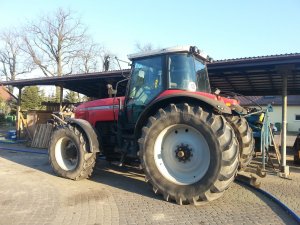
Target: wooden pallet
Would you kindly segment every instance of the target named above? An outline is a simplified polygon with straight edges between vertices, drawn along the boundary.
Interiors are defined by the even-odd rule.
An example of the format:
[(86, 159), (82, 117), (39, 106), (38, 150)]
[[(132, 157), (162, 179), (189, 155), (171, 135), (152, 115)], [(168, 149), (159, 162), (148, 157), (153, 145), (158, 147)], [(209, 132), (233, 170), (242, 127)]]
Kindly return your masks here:
[(48, 148), (48, 147), (50, 140), (53, 128), (54, 127), (50, 124), (37, 124), (34, 134), (33, 139), (31, 145), (31, 147), (38, 148)]

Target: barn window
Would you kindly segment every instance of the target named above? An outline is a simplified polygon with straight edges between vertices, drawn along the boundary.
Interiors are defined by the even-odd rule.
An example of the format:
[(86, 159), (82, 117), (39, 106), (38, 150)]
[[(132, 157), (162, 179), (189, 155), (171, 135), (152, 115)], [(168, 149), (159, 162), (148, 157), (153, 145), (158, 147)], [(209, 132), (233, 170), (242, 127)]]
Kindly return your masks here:
[(295, 120), (298, 121), (300, 121), (300, 114), (296, 114), (295, 116)]

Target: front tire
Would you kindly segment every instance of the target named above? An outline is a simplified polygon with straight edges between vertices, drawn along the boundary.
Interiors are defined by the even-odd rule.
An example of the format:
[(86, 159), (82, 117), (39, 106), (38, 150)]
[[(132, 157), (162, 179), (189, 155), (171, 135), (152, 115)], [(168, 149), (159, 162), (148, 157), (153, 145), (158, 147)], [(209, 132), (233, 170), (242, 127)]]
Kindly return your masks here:
[(83, 132), (74, 126), (69, 125), (61, 128), (53, 132), (49, 146), (49, 160), (52, 167), (55, 173), (59, 176), (70, 179), (75, 180), (79, 180), (89, 178), (92, 174), (96, 159), (96, 153), (89, 153), (88, 150), (89, 146), (88, 141)]
[(140, 149), (139, 153), (143, 169), (145, 173), (146, 179), (153, 187), (154, 192), (162, 194), (167, 201), (174, 200), (179, 204), (186, 204), (190, 203), (196, 205), (219, 198), (234, 180), (237, 171), (238, 163), (238, 144), (232, 128), (221, 115), (217, 115), (198, 106), (194, 107), (186, 103), (178, 105), (172, 104), (168, 107), (164, 109), (160, 109), (156, 115), (149, 118), (148, 124), (143, 129), (139, 144)]

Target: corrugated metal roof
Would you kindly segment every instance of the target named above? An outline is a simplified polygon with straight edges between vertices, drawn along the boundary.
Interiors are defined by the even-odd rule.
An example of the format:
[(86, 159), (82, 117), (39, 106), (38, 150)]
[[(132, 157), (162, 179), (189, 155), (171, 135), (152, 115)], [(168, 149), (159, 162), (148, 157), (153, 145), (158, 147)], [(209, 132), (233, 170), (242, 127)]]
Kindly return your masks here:
[(293, 53), (291, 54), (286, 54), (271, 56), (263, 56), (234, 59), (230, 59), (217, 61), (208, 64), (208, 70), (211, 86), (215, 88), (218, 88), (226, 92), (234, 92), (249, 96), (276, 95), (281, 95), (282, 91), (282, 77), (284, 73), (288, 77), (288, 82), (287, 86), (288, 90), (288, 95), (300, 95), (300, 53)]
[[(24, 79), (6, 82), (0, 82), (0, 84), (5, 85), (12, 85), (16, 87), (22, 87), (36, 85), (50, 85), (63, 86), (63, 87), (86, 95), (90, 97), (101, 98), (107, 97), (107, 90), (106, 85), (111, 84), (115, 87), (116, 83), (125, 78), (121, 75), (128, 75), (130, 70), (114, 70), (116, 71), (98, 72), (81, 74), (77, 74), (67, 75), (59, 77), (43, 77), (32, 79)], [(121, 95), (125, 93), (126, 81), (119, 86), (120, 93)]]
[(268, 55), (262, 56), (244, 57), (239, 58), (223, 59), (215, 60), (211, 63), (213, 64), (227, 62), (235, 62), (240, 61), (255, 60), (259, 59), (259, 60), (263, 59), (267, 59), (282, 58), (287, 57), (300, 56), (300, 53), (287, 53), (285, 54)]
[[(255, 103), (259, 105), (265, 106), (269, 104), (276, 106), (281, 106), (282, 104), (282, 96), (245, 96), (247, 97), (241, 96), (237, 96), (239, 97), (235, 97), (239, 100), (241, 105), (246, 106), (251, 106), (255, 105)], [(289, 106), (300, 106), (300, 96), (298, 95), (289, 95), (291, 96), (287, 96), (287, 102)]]
[[(210, 82), (212, 88), (219, 88), (223, 92), (233, 92), (242, 94), (248, 96), (281, 95), (282, 91), (282, 76), (285, 72), (288, 79), (287, 87), (288, 91), (288, 95), (300, 95), (300, 53), (294, 53), (271, 56), (262, 56), (234, 59), (220, 60), (207, 64)], [(124, 70), (122, 71), (117, 71), (99, 72), (87, 74), (78, 74), (59, 77), (44, 77), (32, 79), (6, 82), (2, 82), (3, 85), (12, 85), (18, 87), (33, 85), (62, 85), (66, 88), (86, 95), (92, 97), (100, 98), (107, 95), (106, 83), (114, 85), (119, 81), (123, 79), (122, 74), (128, 75), (131, 70)], [(120, 86), (120, 94), (125, 94), (126, 81)]]

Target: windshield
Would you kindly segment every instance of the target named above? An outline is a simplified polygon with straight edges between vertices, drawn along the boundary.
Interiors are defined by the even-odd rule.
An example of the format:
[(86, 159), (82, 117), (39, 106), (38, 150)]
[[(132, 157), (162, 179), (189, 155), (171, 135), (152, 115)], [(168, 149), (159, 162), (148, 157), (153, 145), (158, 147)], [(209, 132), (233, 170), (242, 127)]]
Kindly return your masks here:
[(146, 104), (159, 94), (162, 90), (162, 82), (163, 60), (163, 56), (156, 56), (150, 58), (142, 59), (138, 59), (133, 62), (133, 67), (131, 77), (129, 92), (129, 99), (133, 99), (136, 104), (141, 105)]
[(168, 57), (168, 69), (169, 85), (168, 85), (170, 89), (181, 89), (191, 91), (195, 91), (210, 92), (209, 80), (208, 79), (207, 72), (205, 64), (201, 61), (195, 58), (190, 54), (173, 54)]

